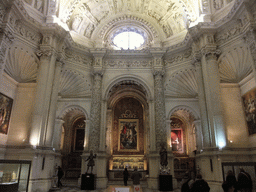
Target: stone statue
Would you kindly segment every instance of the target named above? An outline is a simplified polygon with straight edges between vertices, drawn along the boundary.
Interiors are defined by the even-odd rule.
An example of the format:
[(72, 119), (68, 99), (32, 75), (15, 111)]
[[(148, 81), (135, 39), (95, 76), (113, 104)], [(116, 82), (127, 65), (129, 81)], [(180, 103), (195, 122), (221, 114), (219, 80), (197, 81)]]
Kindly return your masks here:
[(160, 163), (162, 167), (166, 167), (168, 165), (167, 156), (167, 151), (165, 145), (165, 143), (164, 142), (159, 145), (161, 146), (160, 153)]
[(96, 154), (93, 155), (93, 151), (91, 149), (90, 151), (90, 155), (85, 161), (85, 162), (88, 161), (87, 168), (86, 174), (87, 173), (88, 173), (89, 168), (91, 167), (91, 174), (93, 170), (93, 166), (95, 166), (94, 158), (96, 158)]

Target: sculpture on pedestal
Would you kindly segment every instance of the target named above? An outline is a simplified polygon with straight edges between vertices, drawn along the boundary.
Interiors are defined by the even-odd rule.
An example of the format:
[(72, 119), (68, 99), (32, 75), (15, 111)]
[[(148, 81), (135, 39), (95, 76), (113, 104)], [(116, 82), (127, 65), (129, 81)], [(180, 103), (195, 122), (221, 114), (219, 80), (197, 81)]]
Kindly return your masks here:
[(169, 174), (170, 172), (170, 171), (167, 166), (168, 164), (167, 156), (166, 143), (164, 142), (163, 141), (160, 145), (161, 148), (159, 154), (160, 152), (160, 166), (161, 164), (160, 170), (160, 174)]
[(91, 166), (91, 174), (93, 170), (93, 166), (95, 166), (95, 163), (94, 158), (96, 158), (96, 154), (93, 155), (93, 151), (91, 149), (90, 151), (90, 155), (85, 161), (85, 162), (88, 161), (86, 174)]

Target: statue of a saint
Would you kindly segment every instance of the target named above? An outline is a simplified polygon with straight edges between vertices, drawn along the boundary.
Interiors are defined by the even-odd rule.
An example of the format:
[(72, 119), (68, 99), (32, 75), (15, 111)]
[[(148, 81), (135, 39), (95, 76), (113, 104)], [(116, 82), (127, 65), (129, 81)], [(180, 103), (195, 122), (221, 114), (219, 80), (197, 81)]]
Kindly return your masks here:
[(88, 173), (89, 168), (91, 167), (91, 174), (93, 170), (93, 166), (95, 166), (94, 158), (96, 158), (96, 154), (93, 155), (93, 151), (91, 149), (90, 151), (90, 155), (85, 161), (85, 162), (88, 161), (87, 168), (86, 174), (87, 173)]
[(160, 146), (161, 146), (160, 153), (160, 162), (161, 166), (165, 168), (168, 164), (167, 157), (167, 152), (164, 141)]

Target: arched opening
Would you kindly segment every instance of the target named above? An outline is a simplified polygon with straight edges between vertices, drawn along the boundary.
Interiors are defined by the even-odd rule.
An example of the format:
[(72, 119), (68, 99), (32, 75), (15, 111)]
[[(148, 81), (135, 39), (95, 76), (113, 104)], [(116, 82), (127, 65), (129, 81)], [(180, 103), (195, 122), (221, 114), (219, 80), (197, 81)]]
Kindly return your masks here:
[(171, 114), (170, 119), (170, 127), (171, 132), (169, 141), (170, 140), (174, 157), (174, 176), (176, 179), (179, 187), (183, 178), (188, 177), (194, 178), (196, 173), (195, 159), (195, 155), (197, 148), (197, 146), (195, 124), (194, 125), (195, 118), (193, 114), (187, 110), (183, 108), (178, 108)]
[(67, 113), (63, 116), (63, 121), (64, 121), (63, 125), (61, 143), (62, 166), (63, 170), (64, 170), (65, 174), (64, 182), (72, 182), (77, 183), (77, 179), (80, 177), (81, 173), (81, 163), (82, 161), (81, 156), (84, 150), (84, 145), (86, 126), (86, 117), (84, 113), (79, 109), (75, 108), (71, 109), (69, 109)]
[(106, 139), (107, 141), (107, 151), (109, 155), (108, 171), (109, 181), (123, 180), (123, 169), (127, 167), (131, 172), (135, 167), (141, 172), (143, 176), (142, 180), (146, 180), (145, 176), (147, 173), (147, 160), (146, 156), (148, 151), (148, 131), (149, 123), (148, 117), (149, 109), (146, 97), (145, 89), (139, 84), (132, 81), (123, 81), (115, 84), (110, 90), (108, 96), (107, 129)]

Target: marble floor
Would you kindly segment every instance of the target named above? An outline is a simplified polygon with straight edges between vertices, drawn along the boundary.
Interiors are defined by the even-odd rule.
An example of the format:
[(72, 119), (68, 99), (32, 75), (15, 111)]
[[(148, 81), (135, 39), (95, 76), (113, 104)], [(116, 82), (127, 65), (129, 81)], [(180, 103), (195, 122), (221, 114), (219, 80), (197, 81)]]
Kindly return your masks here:
[[(122, 186), (110, 186), (106, 189), (96, 190), (89, 191), (91, 190), (82, 190), (78, 187), (74, 186), (65, 186), (65, 185), (61, 188), (54, 188), (49, 191), (52, 192), (84, 192), (135, 192), (135, 189), (134, 191), (133, 186), (126, 186), (128, 187)], [(159, 192), (158, 190), (154, 190), (145, 188), (140, 188), (142, 189), (138, 192)], [(171, 192), (180, 192), (180, 190), (175, 190)], [(167, 190), (166, 192), (168, 192)]]
[[(69, 180), (67, 181), (63, 181), (63, 186), (60, 188), (53, 188), (48, 192), (138, 192), (134, 190), (134, 186), (133, 186), (130, 181), (130, 186), (128, 182), (128, 186), (120, 185), (109, 185), (107, 189), (91, 190), (81, 190), (79, 185), (77, 184), (77, 180), (75, 181)], [(147, 188), (142, 185), (139, 192), (159, 192), (158, 190), (154, 190), (150, 189)], [(180, 192), (180, 188), (179, 190), (175, 190), (171, 192)]]

